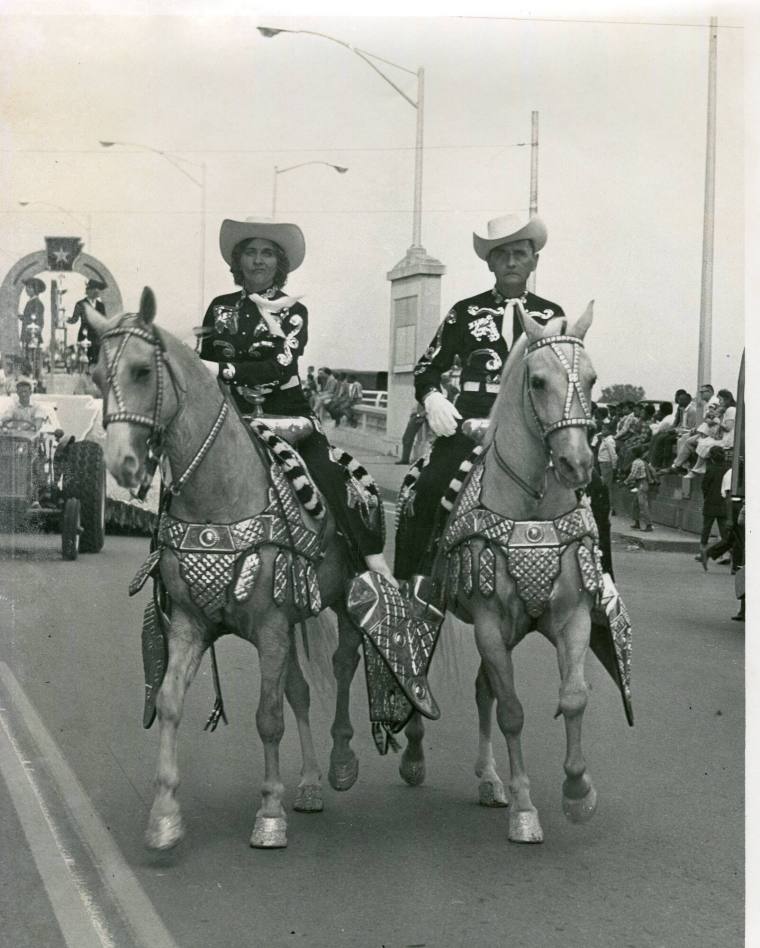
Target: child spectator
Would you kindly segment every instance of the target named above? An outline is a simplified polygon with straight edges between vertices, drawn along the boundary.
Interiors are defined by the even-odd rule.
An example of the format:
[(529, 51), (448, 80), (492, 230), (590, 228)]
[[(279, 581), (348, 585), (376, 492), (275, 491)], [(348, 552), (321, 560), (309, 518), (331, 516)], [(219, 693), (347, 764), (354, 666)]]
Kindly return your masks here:
[[(650, 483), (655, 479), (650, 465), (642, 459), (643, 448), (637, 446), (633, 451), (633, 460), (630, 472), (624, 483), (632, 488), (634, 496), (634, 508), (633, 513), (634, 521), (631, 525), (631, 529), (639, 529), (645, 532), (653, 532), (649, 508), (649, 495)], [(642, 521), (646, 524), (642, 527)]]

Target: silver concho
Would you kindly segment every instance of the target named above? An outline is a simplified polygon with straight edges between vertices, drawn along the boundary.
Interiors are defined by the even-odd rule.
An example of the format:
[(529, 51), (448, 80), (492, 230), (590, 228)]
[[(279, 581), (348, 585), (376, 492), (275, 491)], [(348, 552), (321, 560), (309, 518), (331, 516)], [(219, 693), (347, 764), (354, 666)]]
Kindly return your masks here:
[(201, 545), (206, 548), (211, 548), (215, 546), (219, 540), (219, 535), (216, 530), (211, 527), (206, 527), (199, 533), (198, 540)]

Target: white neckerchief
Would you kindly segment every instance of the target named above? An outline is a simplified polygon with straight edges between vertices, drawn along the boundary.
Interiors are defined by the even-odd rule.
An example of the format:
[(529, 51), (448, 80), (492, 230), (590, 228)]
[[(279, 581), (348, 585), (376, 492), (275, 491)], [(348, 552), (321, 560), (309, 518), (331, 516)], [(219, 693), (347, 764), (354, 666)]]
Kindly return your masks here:
[(271, 335), (285, 339), (286, 335), (275, 315), (283, 309), (293, 306), (301, 297), (287, 296), (272, 300), (269, 294), (275, 292), (273, 287), (263, 295), (248, 292), (248, 297), (257, 307)]

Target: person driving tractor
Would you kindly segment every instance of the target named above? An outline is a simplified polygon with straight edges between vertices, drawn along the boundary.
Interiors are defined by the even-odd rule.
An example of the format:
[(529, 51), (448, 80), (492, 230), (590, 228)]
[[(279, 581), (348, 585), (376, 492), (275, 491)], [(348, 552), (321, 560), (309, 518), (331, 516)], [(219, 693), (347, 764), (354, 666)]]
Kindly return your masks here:
[(16, 395), (11, 403), (0, 415), (0, 428), (11, 428), (38, 432), (47, 419), (47, 411), (40, 405), (32, 402), (32, 384), (31, 379), (21, 376), (16, 382)]

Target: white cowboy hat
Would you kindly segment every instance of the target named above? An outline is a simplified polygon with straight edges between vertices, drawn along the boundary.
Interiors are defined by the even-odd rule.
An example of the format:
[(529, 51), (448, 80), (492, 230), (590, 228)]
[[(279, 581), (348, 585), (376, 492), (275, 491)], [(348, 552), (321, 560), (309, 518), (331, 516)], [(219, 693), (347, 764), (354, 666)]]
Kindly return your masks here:
[(257, 237), (274, 242), (281, 246), (287, 255), (291, 272), (298, 268), (305, 258), (305, 240), (302, 232), (297, 225), (289, 223), (276, 223), (270, 220), (253, 218), (248, 218), (243, 222), (225, 219), (221, 225), (219, 241), (222, 258), (231, 265), (232, 251), (239, 242)]
[(486, 260), (491, 250), (503, 244), (524, 239), (532, 241), (535, 253), (539, 252), (545, 244), (547, 239), (547, 230), (543, 221), (537, 216), (527, 219), (523, 216), (511, 214), (498, 217), (489, 221), (487, 225), (488, 237), (481, 237), (473, 232), (473, 245), (476, 253), (481, 259)]
[(21, 376), (16, 379), (15, 386), (17, 388), (23, 385), (30, 386), (28, 387), (33, 388), (33, 383), (31, 378), (25, 376)]

